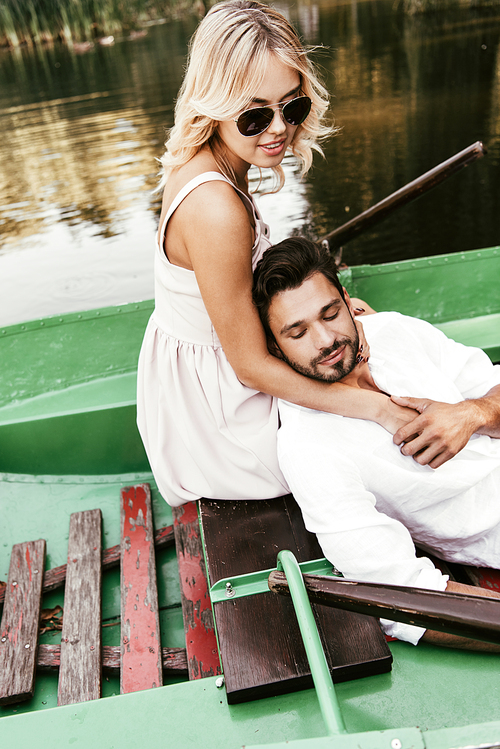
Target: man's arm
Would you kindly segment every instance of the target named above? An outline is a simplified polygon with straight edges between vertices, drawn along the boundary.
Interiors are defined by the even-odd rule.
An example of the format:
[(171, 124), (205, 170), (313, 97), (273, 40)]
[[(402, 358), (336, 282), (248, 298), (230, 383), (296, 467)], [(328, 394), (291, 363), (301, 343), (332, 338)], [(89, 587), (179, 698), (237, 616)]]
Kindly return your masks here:
[[(500, 653), (500, 645), (480, 641), (436, 631), (426, 630), (421, 641), (445, 647), (479, 651)], [(494, 590), (479, 588), (452, 581), (447, 582), (446, 590), (453, 593), (460, 593), (480, 597), (487, 597), (500, 598), (500, 593)]]
[[(451, 404), (420, 398), (391, 396), (396, 404), (414, 409), (421, 414), (414, 421), (398, 430), (393, 437), (394, 444), (401, 445), (402, 454), (413, 457), (421, 465), (429, 465), (433, 468), (437, 468), (463, 449), (472, 435), (476, 433), (500, 439), (500, 385), (496, 385), (482, 397)], [(446, 434), (446, 439), (441, 435)]]

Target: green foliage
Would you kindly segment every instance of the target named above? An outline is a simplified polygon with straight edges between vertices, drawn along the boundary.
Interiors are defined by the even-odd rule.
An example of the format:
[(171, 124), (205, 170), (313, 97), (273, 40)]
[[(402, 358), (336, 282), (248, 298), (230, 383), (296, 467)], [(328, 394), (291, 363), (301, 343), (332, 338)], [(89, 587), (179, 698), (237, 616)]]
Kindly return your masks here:
[(90, 42), (95, 39), (133, 30), (147, 22), (170, 17), (182, 11), (204, 12), (206, 5), (205, 0), (2, 0), (0, 7), (0, 46), (17, 46), (21, 44), (38, 44), (58, 39), (71, 43)]
[(422, 13), (431, 13), (452, 8), (469, 8), (496, 7), (500, 6), (500, 0), (396, 0), (394, 7), (398, 10), (401, 10), (411, 15)]

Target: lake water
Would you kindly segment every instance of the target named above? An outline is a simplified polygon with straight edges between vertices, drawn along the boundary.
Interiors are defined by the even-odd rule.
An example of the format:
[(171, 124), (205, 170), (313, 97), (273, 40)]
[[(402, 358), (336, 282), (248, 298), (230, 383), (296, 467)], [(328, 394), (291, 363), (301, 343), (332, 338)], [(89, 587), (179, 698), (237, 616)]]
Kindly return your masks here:
[[(0, 50), (0, 326), (50, 314), (152, 297), (154, 238), (161, 200), (153, 191), (166, 128), (172, 125), (173, 102), (181, 81), (188, 40), (198, 21), (190, 17), (149, 28), (146, 36), (135, 40), (117, 39), (113, 47), (96, 47), (82, 55), (60, 44), (41, 49)], [(417, 17), (404, 16), (393, 10), (393, 1), (280, 3), (276, 6), (291, 18), (308, 44), (323, 46), (315, 54), (332, 96), (332, 110), (341, 132), (325, 146), (326, 160), (316, 159), (314, 168), (304, 182), (300, 182), (293, 158), (286, 159), (287, 186), (280, 194), (259, 196), (258, 203), (276, 241), (298, 229), (319, 237), (475, 141), (483, 140), (490, 154), (344, 247), (346, 263), (376, 262), (495, 245), (500, 239), (498, 209), (500, 190), (500, 10), (464, 11)]]

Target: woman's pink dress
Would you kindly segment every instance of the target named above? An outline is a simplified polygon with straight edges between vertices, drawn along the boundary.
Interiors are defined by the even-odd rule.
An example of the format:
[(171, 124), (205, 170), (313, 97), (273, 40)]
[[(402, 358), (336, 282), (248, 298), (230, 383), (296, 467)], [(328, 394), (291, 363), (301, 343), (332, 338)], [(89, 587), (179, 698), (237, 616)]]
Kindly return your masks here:
[(225, 499), (265, 499), (285, 494), (289, 491), (278, 465), (276, 450), (276, 436), (278, 425), (277, 402), (272, 397), (242, 385), (227, 360), (204, 305), (194, 272), (169, 263), (162, 246), (168, 221), (183, 199), (201, 184), (216, 180), (228, 181), (251, 207), (255, 218), (255, 241), (252, 252), (252, 268), (270, 245), (268, 228), (261, 219), (253, 202), (220, 173), (207, 172), (190, 181), (175, 198), (162, 225), (155, 257), (155, 308), (146, 330), (139, 361), (137, 411), (138, 425), (158, 488), (169, 504), (176, 506), (201, 497)]

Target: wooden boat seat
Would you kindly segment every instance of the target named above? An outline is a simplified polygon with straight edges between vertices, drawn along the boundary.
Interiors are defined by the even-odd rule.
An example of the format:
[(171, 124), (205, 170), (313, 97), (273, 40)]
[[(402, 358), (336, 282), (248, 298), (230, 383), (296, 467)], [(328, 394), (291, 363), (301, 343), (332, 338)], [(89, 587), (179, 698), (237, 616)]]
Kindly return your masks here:
[[(311, 687), (312, 680), (291, 600), (267, 592), (243, 598), (224, 600), (213, 605), (228, 702), (231, 704)], [(276, 567), (277, 553), (283, 549), (291, 550), (299, 561), (314, 560), (323, 556), (315, 535), (306, 531), (300, 510), (292, 495), (276, 499), (256, 501), (200, 500), (200, 516), (209, 578), (211, 585), (224, 578)], [(315, 615), (333, 679), (338, 682), (390, 671), (392, 657), (377, 620), (371, 617), (314, 605)]]
[[(101, 552), (101, 513), (99, 509), (75, 513), (70, 518), (67, 565), (44, 572), (45, 556), (45, 540), (17, 544), (13, 547), (7, 584), (0, 587), (0, 601), (4, 598), (4, 608), (0, 626), (0, 704), (16, 703), (31, 698), (34, 692), (36, 667), (59, 669), (58, 704), (62, 705), (96, 699), (101, 696), (101, 671), (103, 667), (112, 672), (120, 671), (120, 692), (125, 693), (160, 686), (163, 672), (187, 673), (186, 650), (161, 648), (158, 611), (154, 549), (174, 542), (174, 532), (171, 526), (154, 533), (149, 486), (144, 484), (121, 490), (121, 545)], [(101, 586), (102, 570), (121, 565), (121, 646), (101, 648)], [(38, 645), (38, 633), (43, 593), (65, 584), (63, 625), (60, 645)]]

